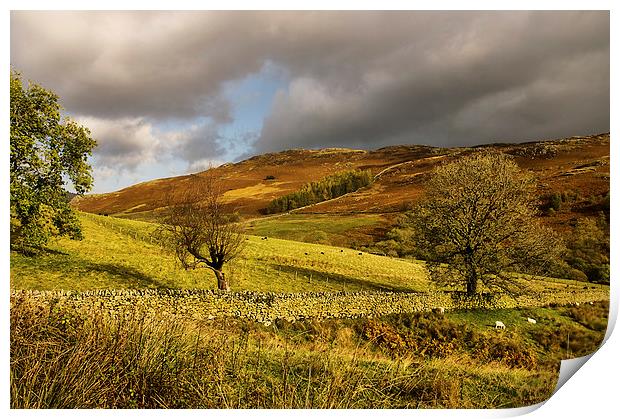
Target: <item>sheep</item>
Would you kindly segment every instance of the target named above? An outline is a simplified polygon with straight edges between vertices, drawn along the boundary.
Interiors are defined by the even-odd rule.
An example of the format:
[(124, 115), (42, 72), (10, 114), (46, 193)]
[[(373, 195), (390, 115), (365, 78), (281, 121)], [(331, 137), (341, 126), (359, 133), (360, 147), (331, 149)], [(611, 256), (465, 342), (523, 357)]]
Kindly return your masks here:
[(505, 329), (506, 327), (504, 323), (500, 321), (496, 321), (495, 324), (495, 329)]
[(432, 310), (434, 313), (443, 314), (445, 313), (445, 311), (444, 307), (440, 307), (436, 308)]
[(322, 251), (319, 253), (322, 255), (326, 254)]
[(530, 319), (528, 316), (527, 321), (532, 324), (536, 324), (538, 322), (535, 319), (531, 318)]
[(579, 307), (580, 305), (581, 304), (577, 302), (576, 304), (575, 302), (575, 306)]

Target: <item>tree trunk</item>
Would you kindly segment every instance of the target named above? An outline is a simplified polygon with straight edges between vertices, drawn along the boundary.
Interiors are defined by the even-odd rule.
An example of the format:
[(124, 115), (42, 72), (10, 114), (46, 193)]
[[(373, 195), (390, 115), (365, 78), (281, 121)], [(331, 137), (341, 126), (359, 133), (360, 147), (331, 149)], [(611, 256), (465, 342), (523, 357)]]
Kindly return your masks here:
[(473, 273), (472, 271), (467, 279), (467, 293), (468, 295), (472, 295), (476, 294), (477, 290), (477, 276), (474, 271)]
[(230, 286), (228, 281), (226, 280), (225, 275), (222, 271), (218, 270), (214, 270), (218, 283), (218, 289), (221, 290), (226, 291), (230, 291)]
[(469, 253), (465, 256), (465, 260), (467, 275), (466, 282), (467, 280), (467, 294), (472, 295), (476, 294), (477, 290), (478, 277), (471, 252), (467, 252)]

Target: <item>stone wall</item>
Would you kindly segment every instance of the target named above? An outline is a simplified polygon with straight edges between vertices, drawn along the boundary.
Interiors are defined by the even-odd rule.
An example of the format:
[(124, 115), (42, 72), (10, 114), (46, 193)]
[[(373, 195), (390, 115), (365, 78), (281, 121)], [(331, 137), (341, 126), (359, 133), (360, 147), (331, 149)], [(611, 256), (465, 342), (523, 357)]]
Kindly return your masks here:
[(81, 292), (14, 290), (11, 294), (11, 301), (18, 298), (28, 298), (51, 307), (65, 309), (74, 309), (84, 313), (96, 311), (115, 316), (130, 313), (158, 314), (196, 319), (212, 319), (218, 317), (239, 317), (267, 323), (281, 317), (288, 320), (338, 318), (374, 317), (395, 313), (405, 313), (427, 311), (442, 307), (446, 310), (475, 309), (491, 309), (544, 306), (552, 304), (565, 305), (610, 299), (608, 288), (597, 287), (576, 291), (554, 292), (517, 296), (481, 294), (473, 298), (454, 292), (404, 293), (381, 292), (299, 293), (284, 294), (251, 292), (228, 293), (210, 290), (106, 290)]

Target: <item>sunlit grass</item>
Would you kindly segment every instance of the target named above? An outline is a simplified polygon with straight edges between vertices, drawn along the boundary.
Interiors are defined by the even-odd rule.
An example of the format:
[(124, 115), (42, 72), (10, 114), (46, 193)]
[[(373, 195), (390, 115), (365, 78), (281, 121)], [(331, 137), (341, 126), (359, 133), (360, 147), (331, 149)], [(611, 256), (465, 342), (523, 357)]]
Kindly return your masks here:
[(339, 215), (289, 214), (250, 221), (248, 230), (252, 235), (265, 236), (310, 243), (329, 244), (350, 247), (355, 244), (367, 244), (371, 242), (371, 237), (365, 234), (365, 229), (386, 226), (386, 221), (382, 216), (373, 214)]
[[(83, 241), (74, 241), (62, 238), (50, 244), (49, 251), (33, 258), (11, 253), (11, 285), (15, 288), (47, 290), (56, 289), (80, 290), (114, 288), (214, 288), (216, 284), (213, 274), (206, 268), (187, 271), (181, 268), (172, 254), (150, 241), (150, 234), (156, 227), (150, 223), (93, 215), (81, 215), (84, 237)], [(372, 255), (350, 249), (271, 238), (264, 240), (260, 237), (248, 236), (246, 251), (237, 259), (224, 267), (234, 290), (246, 290), (284, 292), (382, 290), (423, 291), (430, 286), (422, 263)]]

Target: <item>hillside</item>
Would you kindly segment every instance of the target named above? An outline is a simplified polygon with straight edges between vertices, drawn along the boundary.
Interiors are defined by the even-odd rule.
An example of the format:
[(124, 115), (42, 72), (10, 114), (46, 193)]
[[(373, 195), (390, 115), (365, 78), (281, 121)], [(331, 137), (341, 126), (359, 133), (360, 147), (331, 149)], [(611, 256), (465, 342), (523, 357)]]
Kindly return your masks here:
[[(375, 255), (347, 248), (280, 239), (276, 236), (330, 242), (363, 235), (382, 223), (378, 214), (293, 214), (251, 221), (254, 234), (247, 237), (244, 255), (224, 267), (234, 292), (209, 291), (216, 286), (214, 275), (206, 269), (185, 271), (151, 239), (152, 223), (80, 212), (85, 239), (81, 241), (57, 239), (42, 254), (30, 257), (11, 252), (11, 334), (12, 390), (16, 407), (154, 407), (206, 408), (211, 407), (344, 407), (367, 408), (454, 407), (517, 407), (545, 401), (555, 388), (560, 359), (585, 356), (601, 345), (607, 322), (609, 286), (568, 280), (514, 275), (522, 294), (515, 296), (501, 295), (496, 299), (458, 300), (458, 287), (439, 288), (428, 280), (423, 262)], [(498, 318), (507, 326), (503, 331), (493, 327)]]
[[(493, 149), (512, 155), (523, 169), (531, 171), (538, 178), (538, 190), (542, 204), (549, 194), (564, 192), (569, 198), (561, 210), (545, 217), (549, 223), (560, 229), (581, 216), (594, 215), (605, 207), (605, 197), (609, 191), (609, 161), (610, 139), (608, 134), (516, 144), (495, 144), (464, 148), (439, 148), (424, 146), (391, 146), (372, 151), (343, 149), (303, 150), (292, 150), (256, 156), (235, 164), (226, 164), (213, 169), (222, 183), (225, 201), (242, 215), (249, 218), (260, 217), (260, 212), (273, 199), (298, 190), (303, 184), (343, 170), (354, 169), (369, 169), (377, 178), (372, 186), (336, 199), (299, 209), (295, 213), (332, 214), (369, 213), (374, 214), (390, 214), (407, 208), (414, 203), (423, 192), (428, 172), (438, 164), (459, 158), (480, 149)], [(87, 196), (73, 200), (73, 207), (86, 212), (147, 220), (152, 219), (154, 211), (165, 206), (165, 197), (172, 191), (182, 190), (201, 174), (190, 175), (155, 180), (138, 184), (112, 193)]]
[[(11, 287), (19, 289), (56, 290), (125, 289), (134, 288), (191, 288), (206, 289), (215, 288), (216, 283), (213, 274), (207, 269), (185, 271), (176, 263), (174, 254), (165, 252), (150, 240), (150, 233), (155, 228), (151, 223), (92, 215), (82, 214), (81, 218), (85, 240), (77, 241), (62, 238), (50, 245), (48, 252), (33, 258), (15, 253), (11, 253)], [(270, 292), (373, 291), (424, 291), (430, 288), (423, 263), (368, 254), (350, 249), (271, 238), (267, 240), (248, 235), (246, 250), (240, 258), (225, 266), (225, 271), (230, 279), (233, 290)]]
[[(13, 251), (11, 255), (11, 288), (16, 289), (85, 291), (103, 289), (214, 289), (216, 284), (215, 278), (209, 269), (184, 270), (177, 264), (174, 254), (165, 251), (152, 241), (150, 233), (156, 228), (151, 223), (87, 214), (80, 214), (85, 238), (81, 242), (62, 238), (51, 244), (46, 252), (35, 257), (24, 256)], [(395, 258), (360, 252), (347, 248), (248, 235), (245, 249), (241, 256), (223, 267), (234, 291), (244, 291), (282, 293), (362, 291), (397, 292), (428, 292), (451, 291), (459, 288), (439, 287), (429, 281), (424, 263), (416, 260)], [(514, 279), (528, 295), (538, 301), (544, 293), (552, 292), (554, 301), (593, 298), (590, 294), (608, 297), (608, 287), (561, 279), (537, 278), (526, 275), (517, 275)]]

